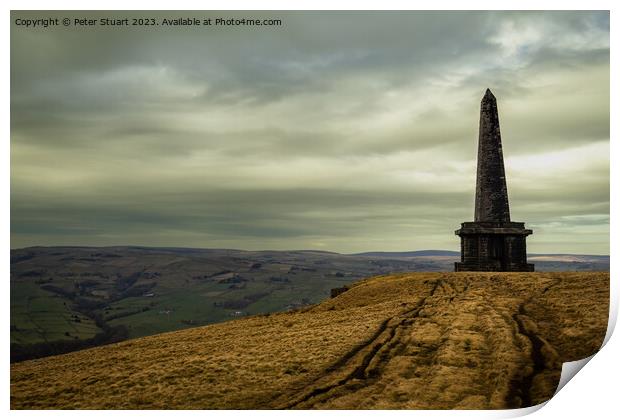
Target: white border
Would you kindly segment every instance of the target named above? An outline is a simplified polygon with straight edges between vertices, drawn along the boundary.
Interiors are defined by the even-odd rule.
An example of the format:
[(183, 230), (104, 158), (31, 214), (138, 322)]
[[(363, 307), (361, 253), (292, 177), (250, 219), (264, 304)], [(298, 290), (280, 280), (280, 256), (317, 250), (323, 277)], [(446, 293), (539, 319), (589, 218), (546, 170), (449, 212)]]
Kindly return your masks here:
[[(557, 2), (537, 0), (507, 1), (492, 1), (486, 0), (470, 1), (446, 0), (424, 1), (387, 0), (377, 1), (360, 0), (353, 2), (326, 0), (300, 0), (295, 2), (280, 0), (265, 0), (260, 2), (248, 0), (226, 1), (202, 1), (178, 0), (174, 2), (117, 0), (84, 2), (80, 1), (52, 1), (5, 1), (5, 10), (2, 34), (5, 57), (9, 57), (10, 9), (23, 10), (44, 10), (48, 9), (73, 10), (127, 10), (138, 9), (171, 10), (335, 10), (347, 9), (378, 10), (387, 9), (448, 10), (611, 10), (611, 115), (618, 115), (617, 98), (617, 56), (615, 52), (618, 2), (599, 0), (582, 1), (568, 0)], [(530, 418), (553, 419), (611, 418), (617, 415), (618, 354), (620, 354), (618, 339), (612, 335), (606, 345), (578, 375), (577, 379), (571, 381), (540, 410), (535, 412)], [(201, 411), (180, 411), (172, 415), (185, 418), (209, 415), (221, 419), (235, 419), (249, 417), (260, 419), (275, 418), (304, 418), (313, 417), (346, 419), (350, 418), (375, 420), (379, 417), (400, 418), (495, 418), (525, 414), (514, 411), (461, 411), (457, 412), (425, 411), (282, 411), (222, 411), (205, 413)], [(10, 249), (10, 118), (9, 65), (5, 62), (1, 69), (4, 82), (2, 86), (4, 109), (2, 119), (5, 130), (1, 159), (3, 178), (1, 183), (3, 204), (2, 238), (6, 252)], [(82, 418), (86, 415), (95, 418), (107, 418), (119, 415), (125, 417), (149, 416), (149, 418), (168, 418), (172, 413), (159, 411), (141, 412), (91, 411), (87, 413), (78, 411), (67, 412), (51, 411), (42, 412), (24, 411), (12, 411), (8, 414), (14, 418), (27, 418), (43, 416), (50, 418)], [(617, 121), (611, 118), (611, 221), (610, 232), (620, 232), (620, 226), (616, 219), (618, 208), (618, 184), (616, 180), (620, 179), (620, 170), (618, 166)], [(617, 316), (617, 303), (618, 285), (616, 280), (618, 240), (612, 233), (610, 252), (611, 256), (612, 302), (609, 333), (613, 329)], [(2, 286), (5, 298), (2, 326), (6, 339), (10, 334), (9, 327), (10, 305), (6, 304), (9, 297), (9, 258), (6, 254), (2, 260)], [(2, 357), (5, 362), (2, 400), (4, 409), (9, 411), (9, 366), (8, 341), (2, 346)]]

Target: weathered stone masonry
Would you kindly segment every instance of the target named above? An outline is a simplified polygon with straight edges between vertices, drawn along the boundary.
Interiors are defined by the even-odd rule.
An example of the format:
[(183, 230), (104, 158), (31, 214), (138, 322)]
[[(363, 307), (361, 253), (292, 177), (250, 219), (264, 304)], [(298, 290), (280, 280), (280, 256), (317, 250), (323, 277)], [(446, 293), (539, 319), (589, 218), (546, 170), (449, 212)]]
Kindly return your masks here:
[(461, 261), (455, 263), (455, 271), (534, 271), (534, 264), (527, 264), (526, 245), (526, 238), (533, 231), (524, 228), (524, 223), (510, 221), (510, 215), (501, 141), (497, 104), (496, 99), (488, 88), (481, 103), (479, 134), (474, 222), (464, 222), (455, 234), (461, 237)]

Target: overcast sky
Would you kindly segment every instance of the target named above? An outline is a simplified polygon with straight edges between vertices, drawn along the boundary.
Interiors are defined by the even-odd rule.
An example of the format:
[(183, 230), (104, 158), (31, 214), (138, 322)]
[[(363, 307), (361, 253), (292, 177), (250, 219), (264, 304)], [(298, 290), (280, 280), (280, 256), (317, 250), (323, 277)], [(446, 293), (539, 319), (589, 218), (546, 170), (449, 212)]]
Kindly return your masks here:
[[(130, 245), (270, 249), (317, 249), (345, 252), (433, 249), (459, 250), (459, 238), (453, 234), (461, 222), (473, 220), (479, 105), (486, 88), (491, 88), (498, 100), (512, 221), (522, 221), (535, 232), (528, 239), (528, 252), (608, 254), (609, 250), (609, 14), (605, 12), (223, 12), (149, 13), (84, 12), (83, 17), (188, 16), (203, 18), (239, 16), (282, 19), (280, 27), (74, 28), (30, 29), (11, 25), (11, 248), (39, 245)], [(71, 13), (16, 12), (11, 18), (68, 17)]]

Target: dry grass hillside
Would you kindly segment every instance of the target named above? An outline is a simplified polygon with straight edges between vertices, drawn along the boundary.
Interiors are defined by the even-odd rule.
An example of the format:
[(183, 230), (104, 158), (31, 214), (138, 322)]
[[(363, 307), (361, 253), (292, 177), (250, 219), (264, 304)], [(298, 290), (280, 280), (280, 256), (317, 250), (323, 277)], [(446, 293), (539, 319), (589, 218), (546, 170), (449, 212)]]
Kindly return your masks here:
[(11, 408), (16, 409), (65, 408), (98, 409), (221, 408), (445, 409), (460, 408), (512, 408), (537, 404), (552, 397), (559, 379), (562, 362), (583, 358), (597, 352), (606, 333), (609, 296), (609, 273), (415, 273), (376, 277), (356, 283), (348, 292), (301, 311), (254, 316), (213, 325), (136, 339), (116, 344), (11, 365)]

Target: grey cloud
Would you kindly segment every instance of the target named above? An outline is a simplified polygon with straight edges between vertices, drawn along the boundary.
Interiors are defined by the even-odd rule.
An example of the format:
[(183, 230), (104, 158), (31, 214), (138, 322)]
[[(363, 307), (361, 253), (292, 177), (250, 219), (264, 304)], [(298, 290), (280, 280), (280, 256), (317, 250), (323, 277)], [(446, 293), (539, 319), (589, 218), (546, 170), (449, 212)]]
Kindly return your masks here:
[[(336, 251), (443, 247), (457, 248), (453, 232), (460, 222), (471, 219), (479, 99), (486, 87), (491, 87), (498, 97), (506, 157), (535, 157), (551, 151), (563, 152), (609, 140), (609, 14), (600, 12), (51, 12), (59, 16), (258, 16), (283, 19), (284, 26), (277, 28), (76, 29), (27, 30), (11, 26), (11, 184), (12, 246), (59, 243), (177, 245), (290, 248), (322, 247)], [(514, 216), (542, 228), (539, 251), (560, 252), (569, 248), (565, 229), (595, 227), (584, 252), (609, 252), (603, 233), (609, 221), (586, 216), (609, 213), (608, 157), (595, 147), (589, 157), (599, 164), (581, 168), (531, 167), (545, 172), (533, 188), (529, 177), (508, 178)], [(11, 16), (38, 16), (41, 12), (13, 12)], [(555, 217), (563, 225), (550, 225)]]

